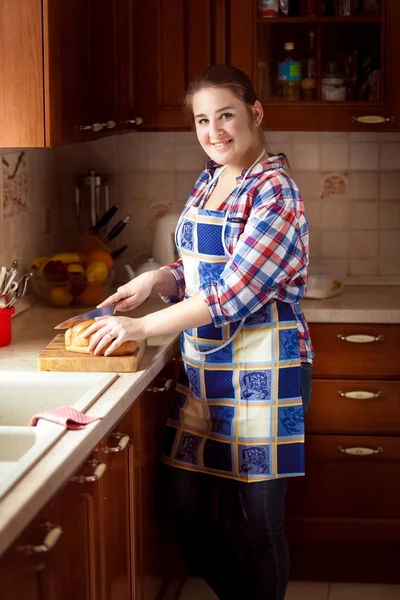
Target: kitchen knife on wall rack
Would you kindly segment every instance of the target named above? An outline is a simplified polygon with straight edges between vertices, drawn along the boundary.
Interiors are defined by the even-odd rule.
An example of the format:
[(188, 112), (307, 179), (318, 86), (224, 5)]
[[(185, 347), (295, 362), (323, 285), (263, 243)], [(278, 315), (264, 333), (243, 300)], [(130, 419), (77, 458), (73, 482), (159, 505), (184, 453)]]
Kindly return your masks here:
[(100, 231), (106, 226), (116, 213), (118, 210), (119, 206), (115, 203), (112, 207), (107, 210), (97, 222), (95, 225), (90, 227), (89, 230), (93, 235), (99, 235)]
[(106, 237), (107, 242), (109, 242), (116, 238), (122, 231), (125, 227), (128, 222), (131, 218), (131, 215), (127, 215), (113, 227)]

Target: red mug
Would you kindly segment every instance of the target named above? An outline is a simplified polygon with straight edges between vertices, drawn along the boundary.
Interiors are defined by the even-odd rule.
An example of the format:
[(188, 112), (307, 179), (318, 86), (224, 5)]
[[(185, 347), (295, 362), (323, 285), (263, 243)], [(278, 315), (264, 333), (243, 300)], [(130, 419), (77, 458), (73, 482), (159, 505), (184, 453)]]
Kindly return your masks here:
[(10, 344), (12, 339), (12, 324), (11, 326), (12, 316), (15, 311), (14, 307), (0, 309), (0, 347), (6, 346)]

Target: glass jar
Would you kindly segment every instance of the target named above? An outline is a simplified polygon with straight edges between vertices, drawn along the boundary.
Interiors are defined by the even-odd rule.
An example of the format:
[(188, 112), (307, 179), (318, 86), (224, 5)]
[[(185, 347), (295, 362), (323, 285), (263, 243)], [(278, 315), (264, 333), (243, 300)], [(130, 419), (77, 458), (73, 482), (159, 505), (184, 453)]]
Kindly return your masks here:
[(333, 0), (333, 11), (334, 15), (339, 16), (345, 16), (358, 15), (362, 13), (363, 9), (363, 0)]
[(344, 77), (334, 77), (330, 75), (322, 78), (322, 89), (321, 87), (322, 99), (324, 101), (346, 101), (346, 85)]

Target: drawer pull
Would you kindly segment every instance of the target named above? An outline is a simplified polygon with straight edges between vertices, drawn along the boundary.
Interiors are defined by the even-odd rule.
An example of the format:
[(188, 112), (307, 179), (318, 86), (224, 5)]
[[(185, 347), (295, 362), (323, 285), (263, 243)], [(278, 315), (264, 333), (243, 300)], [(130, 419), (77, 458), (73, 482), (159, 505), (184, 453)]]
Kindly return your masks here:
[(47, 522), (42, 525), (42, 526), (45, 531), (45, 537), (40, 545), (32, 545), (18, 546), (16, 549), (17, 552), (22, 552), (28, 555), (36, 554), (40, 554), (49, 552), (57, 543), (59, 539), (63, 532), (62, 528), (57, 525), (53, 525)]
[(338, 395), (342, 397), (353, 399), (368, 399), (377, 398), (383, 396), (383, 393), (380, 391), (376, 392), (362, 391), (356, 391), (344, 392), (340, 390), (337, 390)]
[(350, 455), (357, 456), (367, 456), (375, 454), (378, 454), (383, 452), (383, 448), (379, 447), (375, 449), (371, 448), (360, 447), (356, 447), (344, 448), (340, 446), (338, 446), (338, 450), (343, 453)]
[(103, 449), (105, 453), (117, 453), (123, 451), (127, 446), (130, 441), (130, 437), (128, 435), (124, 435), (120, 433), (115, 433), (111, 435), (118, 441), (118, 445), (116, 446), (107, 446)]
[(85, 476), (86, 475), (75, 475), (71, 477), (71, 481), (80, 483), (81, 484), (94, 482), (100, 479), (103, 475), (106, 469), (106, 463), (99, 463), (94, 460), (87, 463), (93, 466), (93, 474)]
[(171, 378), (165, 382), (164, 386), (160, 387), (150, 387), (145, 391), (156, 393), (161, 392), (165, 392), (170, 390), (174, 384), (174, 380)]
[(369, 343), (383, 341), (384, 337), (382, 334), (375, 336), (359, 334), (345, 336), (342, 334), (338, 334), (337, 336), (340, 340), (349, 342), (354, 343)]

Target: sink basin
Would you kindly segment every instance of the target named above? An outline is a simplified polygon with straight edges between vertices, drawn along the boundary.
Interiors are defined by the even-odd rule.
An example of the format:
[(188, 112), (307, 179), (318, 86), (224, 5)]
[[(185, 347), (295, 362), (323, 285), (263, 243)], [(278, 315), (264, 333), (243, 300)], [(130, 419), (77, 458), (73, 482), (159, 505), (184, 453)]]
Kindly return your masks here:
[(67, 430), (62, 426), (40, 419), (35, 427), (29, 427), (30, 418), (40, 412), (63, 406), (70, 406), (84, 413), (119, 376), (113, 373), (68, 373), (17, 371), (0, 371), (0, 498), (48, 451)]

